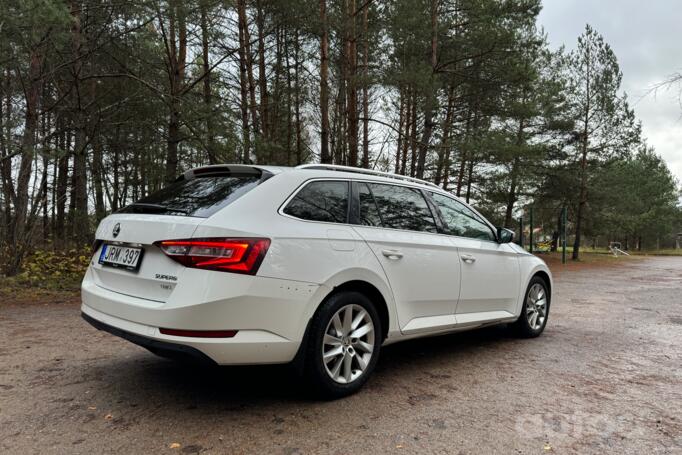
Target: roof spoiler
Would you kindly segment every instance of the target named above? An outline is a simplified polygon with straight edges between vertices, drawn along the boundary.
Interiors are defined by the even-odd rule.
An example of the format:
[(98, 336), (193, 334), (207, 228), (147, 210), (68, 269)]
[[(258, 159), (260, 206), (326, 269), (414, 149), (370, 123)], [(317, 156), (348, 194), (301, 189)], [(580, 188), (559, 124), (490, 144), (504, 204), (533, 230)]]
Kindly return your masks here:
[(199, 177), (220, 176), (249, 177), (259, 177), (264, 180), (268, 178), (272, 177), (272, 173), (259, 167), (250, 165), (233, 164), (210, 165), (192, 169), (185, 172), (176, 179), (177, 181), (194, 179)]

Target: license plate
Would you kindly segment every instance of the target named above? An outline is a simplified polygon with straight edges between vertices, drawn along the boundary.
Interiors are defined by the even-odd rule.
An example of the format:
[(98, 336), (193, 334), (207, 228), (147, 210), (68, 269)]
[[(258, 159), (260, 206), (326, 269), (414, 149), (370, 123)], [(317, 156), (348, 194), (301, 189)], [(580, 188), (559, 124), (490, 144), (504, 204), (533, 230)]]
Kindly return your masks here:
[(104, 244), (99, 259), (99, 263), (106, 266), (121, 268), (128, 270), (135, 271), (139, 269), (143, 253), (143, 249), (139, 248), (123, 246), (108, 244)]

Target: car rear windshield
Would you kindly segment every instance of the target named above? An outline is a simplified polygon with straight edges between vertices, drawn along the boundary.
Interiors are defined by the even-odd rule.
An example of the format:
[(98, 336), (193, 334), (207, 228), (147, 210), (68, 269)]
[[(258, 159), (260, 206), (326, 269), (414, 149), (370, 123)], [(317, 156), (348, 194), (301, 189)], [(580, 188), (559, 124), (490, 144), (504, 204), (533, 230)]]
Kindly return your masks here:
[(262, 177), (253, 175), (243, 176), (211, 175), (179, 180), (160, 190), (122, 209), (118, 213), (142, 213), (172, 215), (181, 215), (207, 218), (254, 188), (262, 181)]

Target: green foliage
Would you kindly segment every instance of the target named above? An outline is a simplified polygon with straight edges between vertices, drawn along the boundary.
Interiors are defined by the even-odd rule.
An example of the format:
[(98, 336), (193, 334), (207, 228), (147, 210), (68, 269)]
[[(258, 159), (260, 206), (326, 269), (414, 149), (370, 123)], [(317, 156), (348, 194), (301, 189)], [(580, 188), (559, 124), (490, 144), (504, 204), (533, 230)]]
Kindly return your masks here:
[(41, 249), (35, 251), (23, 261), (21, 271), (13, 280), (14, 284), (23, 287), (37, 288), (49, 290), (74, 290), (78, 288), (88, 266), (92, 255), (91, 248), (86, 246), (62, 251), (57, 251)]
[(677, 205), (679, 195), (678, 184), (668, 169), (664, 161), (650, 149), (643, 148), (634, 157), (612, 162), (600, 169), (591, 190), (595, 195), (591, 209), (594, 227), (593, 234), (610, 235), (617, 238), (630, 237), (643, 240), (649, 248), (655, 245), (655, 241), (672, 233), (681, 210)]

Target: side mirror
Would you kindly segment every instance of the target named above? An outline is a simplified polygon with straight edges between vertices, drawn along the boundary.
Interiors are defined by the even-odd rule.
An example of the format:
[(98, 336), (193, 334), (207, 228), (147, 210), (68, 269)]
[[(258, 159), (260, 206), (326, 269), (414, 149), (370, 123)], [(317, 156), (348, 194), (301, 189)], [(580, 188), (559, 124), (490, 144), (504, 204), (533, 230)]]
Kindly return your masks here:
[(500, 227), (498, 227), (497, 230), (497, 237), (498, 243), (509, 243), (513, 241), (514, 239), (515, 234), (512, 230)]

